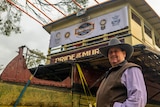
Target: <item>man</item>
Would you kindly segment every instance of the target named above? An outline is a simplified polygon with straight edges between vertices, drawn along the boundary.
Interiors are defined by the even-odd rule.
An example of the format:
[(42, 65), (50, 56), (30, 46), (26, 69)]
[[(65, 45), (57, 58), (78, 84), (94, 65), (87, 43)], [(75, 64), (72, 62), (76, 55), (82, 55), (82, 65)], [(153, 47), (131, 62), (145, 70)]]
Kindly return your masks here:
[(112, 38), (114, 39), (111, 39), (108, 45), (108, 46), (100, 48), (99, 50), (104, 56), (108, 57), (110, 63), (112, 67), (109, 70), (106, 74), (107, 74), (102, 81), (99, 88), (97, 92), (96, 103), (96, 107), (145, 107), (145, 106), (147, 102), (147, 95), (146, 88), (142, 72), (140, 66), (136, 64), (127, 62), (128, 59), (132, 56), (133, 50), (134, 50), (132, 46), (128, 44), (122, 43), (116, 38)]

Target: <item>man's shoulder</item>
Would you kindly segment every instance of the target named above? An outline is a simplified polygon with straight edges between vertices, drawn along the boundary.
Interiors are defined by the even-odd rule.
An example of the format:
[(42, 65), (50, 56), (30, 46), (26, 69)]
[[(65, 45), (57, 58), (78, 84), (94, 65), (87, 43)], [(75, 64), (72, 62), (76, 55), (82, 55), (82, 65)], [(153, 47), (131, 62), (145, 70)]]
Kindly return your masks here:
[(142, 69), (140, 65), (130, 62), (129, 62), (124, 65), (128, 68), (135, 67)]

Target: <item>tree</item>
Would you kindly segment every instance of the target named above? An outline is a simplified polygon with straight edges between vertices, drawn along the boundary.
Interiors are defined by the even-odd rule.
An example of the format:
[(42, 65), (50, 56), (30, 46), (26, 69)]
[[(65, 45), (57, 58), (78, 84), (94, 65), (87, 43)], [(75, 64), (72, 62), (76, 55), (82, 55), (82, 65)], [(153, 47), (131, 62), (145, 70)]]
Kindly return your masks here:
[(46, 63), (46, 59), (48, 59), (44, 56), (43, 52), (42, 52), (37, 49), (29, 50), (31, 49), (27, 48), (28, 50), (26, 54), (26, 63), (28, 68), (36, 67), (41, 64), (45, 64)]
[(3, 65), (0, 65), (0, 71), (3, 69)]
[[(79, 7), (71, 0), (62, 0), (56, 4), (58, 7), (63, 9), (64, 11), (67, 7), (67, 12), (71, 14), (71, 13), (79, 11), (80, 7)], [(88, 0), (76, 0), (76, 2), (84, 8), (87, 6)]]
[(12, 32), (16, 33), (20, 33), (21, 32), (20, 30), (19, 23), (20, 25), (21, 12), (14, 7), (9, 4), (7, 4), (9, 3), (5, 1), (7, 0), (1, 0), (0, 3), (0, 33), (7, 36), (11, 35)]
[[(10, 4), (7, 0), (0, 0), (0, 33), (4, 35), (9, 36), (12, 34), (10, 33), (21, 33), (20, 22), (22, 14), (22, 12), (14, 6)], [(44, 24), (48, 24), (50, 22), (43, 16), (42, 16), (40, 12), (36, 11), (36, 9), (28, 3), (28, 1), (26, 0), (20, 1), (22, 0), (11, 0), (13, 3), (17, 5), (21, 8), (26, 10), (27, 11), (31, 11), (38, 19), (39, 20), (43, 22)], [(70, 14), (76, 12), (80, 9), (72, 0), (59, 0), (59, 1), (52, 4), (50, 5), (53, 5), (64, 11), (66, 13)], [(40, 8), (43, 13), (48, 13), (48, 14), (53, 12), (54, 13), (52, 9), (51, 11), (51, 6), (43, 0), (34, 0), (34, 2), (31, 0), (30, 1), (32, 1), (34, 5)], [(88, 0), (76, 0), (76, 2), (84, 7), (86, 7), (88, 2)], [(25, 1), (25, 3), (21, 3), (24, 2)]]

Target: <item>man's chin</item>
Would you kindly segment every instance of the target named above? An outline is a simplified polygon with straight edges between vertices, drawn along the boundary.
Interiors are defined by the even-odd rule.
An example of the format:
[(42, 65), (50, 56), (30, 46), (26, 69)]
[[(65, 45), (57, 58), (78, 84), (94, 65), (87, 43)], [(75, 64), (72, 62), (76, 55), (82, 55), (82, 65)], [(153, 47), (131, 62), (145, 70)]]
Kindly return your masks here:
[(115, 66), (120, 63), (116, 62), (112, 62), (113, 63), (110, 65)]

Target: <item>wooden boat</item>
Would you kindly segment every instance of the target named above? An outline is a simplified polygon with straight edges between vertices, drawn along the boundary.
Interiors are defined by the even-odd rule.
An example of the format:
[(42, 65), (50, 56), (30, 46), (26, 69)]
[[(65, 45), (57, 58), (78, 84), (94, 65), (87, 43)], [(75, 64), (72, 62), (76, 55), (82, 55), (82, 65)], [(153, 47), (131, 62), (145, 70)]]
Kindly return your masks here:
[(35, 68), (28, 69), (25, 62), (25, 58), (23, 55), (23, 50), (24, 46), (19, 47), (19, 54), (9, 63), (0, 76), (1, 81), (0, 84), (0, 106), (23, 106), (21, 107), (30, 106), (39, 107), (43, 106), (48, 107), (94, 107), (96, 92), (99, 86), (100, 82), (95, 82), (109, 69), (110, 65), (107, 59), (97, 50), (102, 46), (107, 45), (110, 38), (116, 37), (123, 42), (133, 45), (135, 52), (129, 61), (139, 64), (143, 69), (143, 73), (147, 87), (148, 97), (147, 107), (156, 107), (160, 106), (160, 62), (160, 58), (159, 54), (160, 50), (160, 18), (147, 3), (143, 0), (136, 1), (132, 0), (113, 0), (111, 1), (107, 1), (101, 4), (89, 8), (82, 14), (78, 13), (65, 17), (42, 27), (51, 35), (48, 57), (47, 65), (40, 65)]

